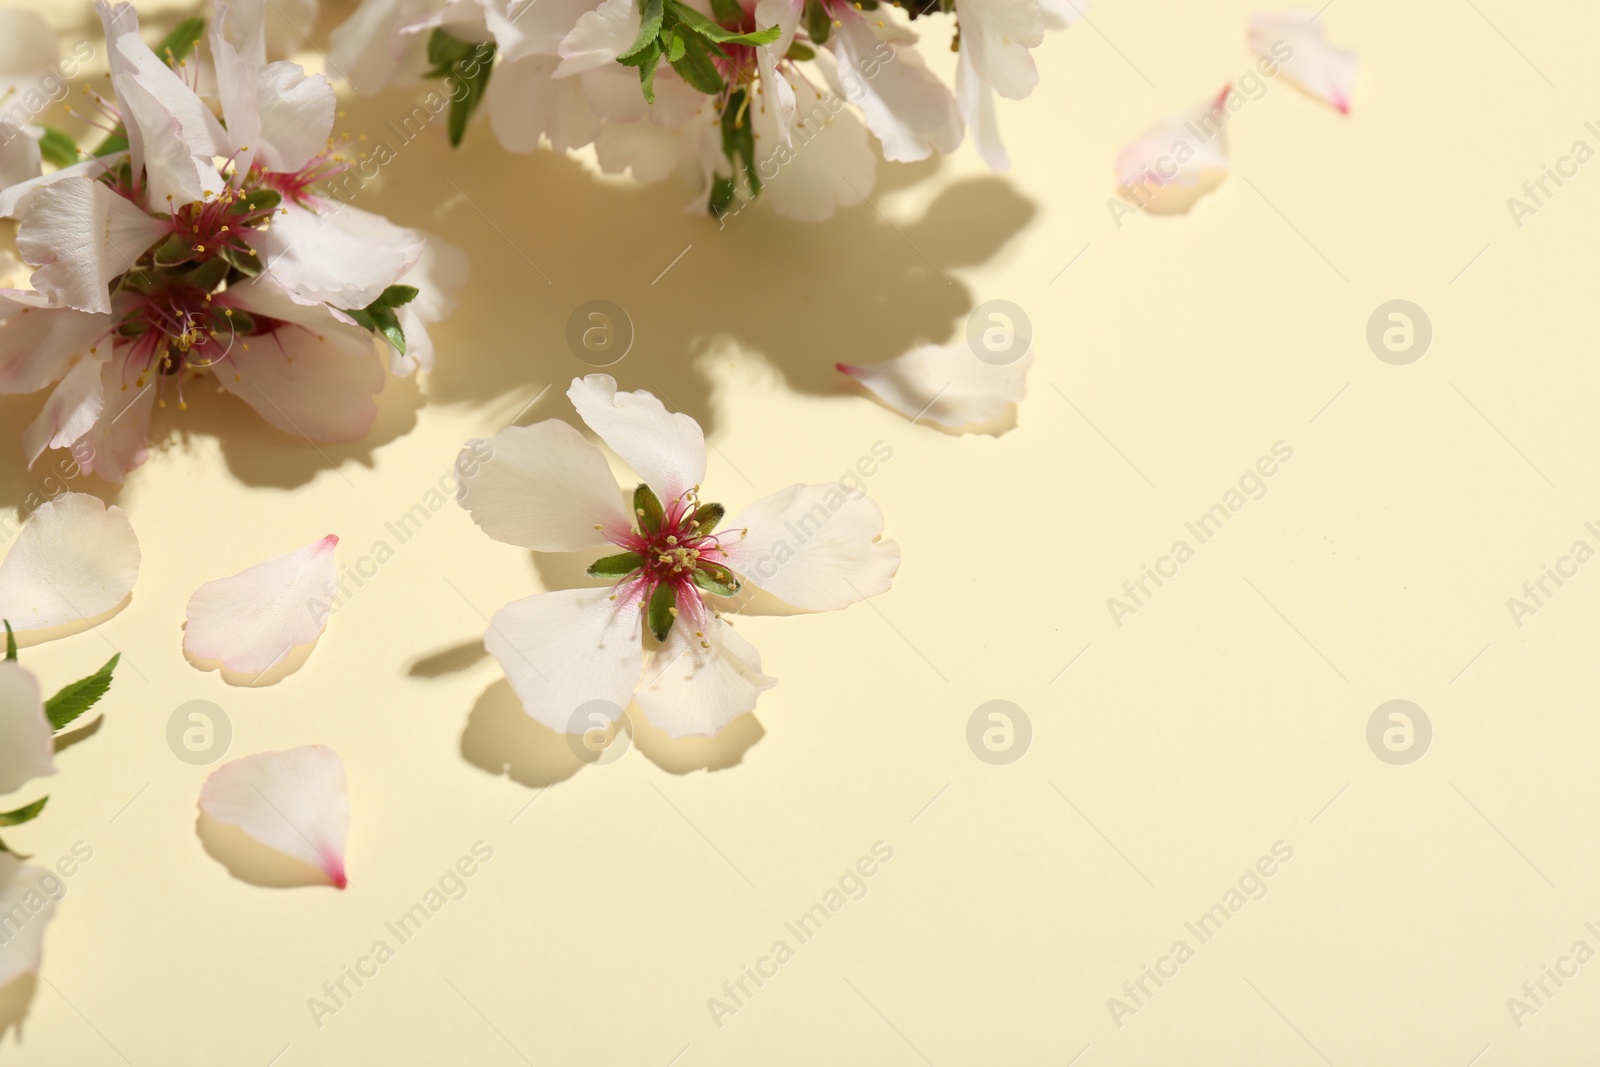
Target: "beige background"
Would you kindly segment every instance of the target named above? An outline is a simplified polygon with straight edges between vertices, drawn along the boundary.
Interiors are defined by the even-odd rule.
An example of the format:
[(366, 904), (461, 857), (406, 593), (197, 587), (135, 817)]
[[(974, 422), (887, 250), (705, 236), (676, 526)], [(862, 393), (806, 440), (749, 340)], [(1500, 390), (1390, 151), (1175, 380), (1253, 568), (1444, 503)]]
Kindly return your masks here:
[[(1579, 1064), (1597, 1038), (1600, 962), (1587, 965), (1518, 1029), (1505, 1003), (1600, 920), (1594, 684), (1600, 565), (1588, 565), (1519, 629), (1505, 603), (1600, 518), (1593, 297), (1600, 163), (1588, 165), (1519, 231), (1505, 202), (1600, 118), (1590, 5), (1335, 0), (1323, 23), (1362, 57), (1351, 119), (1276, 82), (1232, 124), (1233, 175), (1188, 217), (1112, 222), (1106, 205), (1115, 151), (1160, 116), (1194, 105), (1246, 70), (1248, 2), (1105, 2), (1039, 50), (1040, 89), (1000, 111), (1016, 169), (989, 176), (969, 149), (940, 164), (882, 168), (872, 203), (810, 228), (749, 211), (726, 228), (678, 212), (685, 191), (598, 180), (580, 161), (504, 155), (482, 125), (452, 154), (437, 130), (402, 151), (364, 205), (448, 236), (472, 252), (475, 273), (429, 381), (391, 386), (380, 431), (362, 447), (313, 450), (281, 439), (231, 400), (166, 414), (167, 439), (121, 494), (146, 552), (133, 604), (100, 629), (24, 653), (50, 683), (86, 672), (116, 648), (126, 657), (99, 735), (63, 754), (46, 816), (7, 838), (48, 862), (80, 839), (94, 847), (49, 930), (42, 981), (7, 995), (5, 1057), (20, 1064), (1000, 1064)], [(553, 382), (523, 420), (569, 416), (562, 385), (583, 369), (561, 340), (570, 310), (596, 296), (626, 307), (639, 336), (617, 377), (703, 419), (713, 444), (707, 494), (733, 506), (792, 482), (833, 478), (880, 440), (895, 451), (871, 486), (906, 557), (892, 593), (839, 614), (744, 622), (781, 685), (716, 742), (673, 744), (647, 729), (615, 764), (581, 767), (556, 737), (523, 718), (479, 641), (486, 614), (571, 572), (485, 538), (453, 504), (439, 513), (340, 611), (304, 669), (271, 689), (233, 689), (180, 655), (182, 607), (196, 585), (334, 531), (350, 564), (429, 489), (465, 438), (496, 432)], [(322, 741), (348, 764), (354, 805), (348, 890), (263, 888), (233, 875), (196, 840), (194, 799), (207, 771), (176, 760), (164, 739), (172, 709), (194, 698), (217, 702), (233, 721), (232, 755)], [(1017, 431), (998, 439), (945, 437), (856, 396), (829, 369), (956, 337), (975, 304), (999, 297), (1028, 310), (1039, 356)], [(1281, 439), (1295, 456), (1138, 614), (1117, 628), (1105, 603)], [(305, 1005), (480, 839), (495, 858), (319, 1030)], [(706, 1005), (879, 840), (894, 859), (720, 1029)], [(1363, 340), (1372, 309), (1395, 297), (1416, 301), (1433, 320), (1433, 348), (1410, 367), (1380, 363)], [(1388, 766), (1364, 740), (1372, 709), (1397, 697), (1424, 707), (1436, 736), (1419, 763)], [(967, 748), (967, 718), (992, 698), (1025, 708), (1034, 738), (1020, 762), (989, 767)], [(1209, 944), (1184, 931), (1280, 840), (1294, 855)], [(1119, 1029), (1106, 1002), (1183, 936), (1196, 955)], [(0, 503), (14, 505), (45, 478), (19, 470), (13, 433), (37, 400), (5, 403)], [(415, 94), (350, 103), (345, 128), (374, 136)], [(86, 7), (40, 1), (70, 40), (88, 33)], [(935, 21), (925, 51), (947, 73), (946, 24)]]

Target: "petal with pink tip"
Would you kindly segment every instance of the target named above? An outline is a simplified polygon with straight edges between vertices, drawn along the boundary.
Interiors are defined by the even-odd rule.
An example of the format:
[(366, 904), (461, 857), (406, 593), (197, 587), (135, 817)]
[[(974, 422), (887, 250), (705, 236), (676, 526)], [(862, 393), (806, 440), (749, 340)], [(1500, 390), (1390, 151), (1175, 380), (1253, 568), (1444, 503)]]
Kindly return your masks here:
[[(557, 733), (573, 730), (574, 716), (592, 702), (602, 701), (618, 710), (627, 706), (640, 677), (643, 660), (640, 611), (636, 600), (612, 600), (610, 588), (582, 588), (543, 593), (512, 602), (493, 616), (484, 640), (487, 649), (499, 662), (528, 715)], [(588, 728), (587, 720), (575, 732)]]
[(499, 541), (543, 552), (575, 552), (607, 545), (609, 536), (623, 537), (633, 529), (633, 520), (602, 452), (569, 424), (555, 419), (528, 426), (513, 426), (489, 439), (470, 441), (460, 454), (456, 468), (460, 477), (458, 501), (487, 534)]
[(350, 817), (350, 803), (346, 772), (338, 755), (327, 746), (313, 745), (281, 751), (260, 753), (224, 764), (207, 779), (199, 795), (199, 809), (218, 823), (235, 826), (264, 846), (323, 871), (336, 888), (343, 889), (347, 884), (345, 857)]
[(35, 289), (49, 297), (53, 305), (100, 313), (110, 313), (109, 283), (127, 270), (162, 236), (171, 230), (171, 223), (153, 218), (102, 183), (85, 177), (70, 177), (38, 188), (18, 206), (20, 222), (15, 243), (24, 260), (39, 269), (31, 276)]
[(815, 485), (796, 484), (749, 505), (721, 526), (726, 535), (726, 565), (750, 582), (795, 607), (809, 611), (836, 610), (888, 590), (901, 560), (897, 543), (881, 540), (885, 520), (879, 506), (862, 492), (841, 483)]
[(0, 916), (6, 917), (6, 937), (0, 941), (0, 990), (24, 975), (37, 973), (41, 964), (43, 933), (55, 914), (56, 901), (60, 895), (60, 882), (52, 884), (50, 870), (24, 864), (9, 852), (0, 852)]
[(706, 470), (705, 438), (699, 424), (687, 414), (668, 412), (659, 399), (646, 391), (618, 392), (616, 380), (605, 374), (593, 374), (574, 380), (567, 394), (583, 420), (666, 504), (702, 483)]
[(317, 640), (325, 628), (330, 614), (329, 599), (337, 588), (336, 536), (330, 535), (300, 550), (271, 558), (230, 577), (209, 582), (194, 593), (187, 604), (184, 651), (193, 658), (221, 663), (226, 669), (247, 674), (262, 674), (285, 658), (293, 650)]
[(42, 697), (37, 678), (15, 661), (0, 661), (0, 796), (14, 793), (31, 780), (55, 774), (53, 730), (43, 708)]
[(635, 696), (650, 722), (673, 737), (712, 736), (722, 731), (735, 717), (754, 710), (760, 693), (775, 686), (778, 681), (762, 673), (759, 651), (724, 621), (708, 614), (705, 631), (696, 634), (683, 616), (677, 622), (665, 643), (653, 653), (651, 663)]
[(7, 619), (18, 632), (48, 629), (88, 621), (117, 607), (128, 597), (137, 579), (141, 558), (138, 542), (126, 513), (87, 494), (68, 493), (42, 504), (27, 521), (0, 567), (0, 618)]
[(1211, 101), (1187, 113), (1174, 115), (1157, 123), (1119, 153), (1116, 165), (1120, 193), (1124, 198), (1151, 214), (1178, 214), (1186, 212), (1198, 199), (1221, 183), (1230, 169), (1225, 126), (1230, 114), (1226, 106), (1231, 91), (1230, 85)]
[(1350, 99), (1358, 65), (1356, 54), (1353, 50), (1337, 47), (1329, 43), (1315, 14), (1307, 11), (1292, 11), (1279, 14), (1258, 14), (1251, 19), (1248, 37), (1251, 50), (1265, 59), (1276, 61), (1285, 77), (1311, 95), (1327, 102), (1345, 115), (1350, 112)]
[(1025, 396), (1027, 375), (1034, 361), (1031, 350), (1009, 364), (996, 365), (978, 358), (965, 342), (949, 345), (922, 345), (892, 360), (862, 366), (840, 365), (838, 369), (860, 383), (891, 408), (916, 421), (927, 422), (952, 433), (1003, 432), (1014, 423), (1016, 407)]

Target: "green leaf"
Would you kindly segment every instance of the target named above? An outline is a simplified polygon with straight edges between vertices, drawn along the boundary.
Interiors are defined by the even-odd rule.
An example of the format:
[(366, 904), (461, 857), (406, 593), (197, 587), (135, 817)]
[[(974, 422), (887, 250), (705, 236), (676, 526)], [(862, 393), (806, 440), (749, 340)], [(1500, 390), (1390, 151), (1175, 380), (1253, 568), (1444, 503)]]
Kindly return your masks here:
[(128, 150), (130, 145), (123, 127), (119, 125), (93, 150), (94, 157), (101, 157)]
[(493, 68), (495, 49), (494, 45), (485, 45), (486, 54), (481, 55), (475, 71), (468, 75), (459, 63), (454, 69), (457, 75), (467, 87), (467, 91), (460, 97), (452, 100), (448, 121), (448, 133), (452, 147), (459, 147), (471, 116), (483, 101)]
[(715, 217), (720, 217), (725, 214), (735, 197), (735, 184), (732, 178), (716, 175), (713, 178), (708, 207), (709, 212)]
[(173, 233), (154, 251), (154, 263), (159, 268), (173, 267), (194, 260), (200, 253), (195, 252), (195, 246), (187, 235), (180, 233)]
[(664, 18), (664, 0), (641, 0), (641, 27), (632, 46), (618, 57), (618, 61), (626, 65), (642, 66), (642, 62), (628, 63), (629, 59), (643, 54), (660, 36)]
[(588, 576), (601, 578), (626, 576), (643, 567), (644, 558), (636, 552), (625, 552), (596, 560), (587, 570)]
[(693, 582), (700, 588), (719, 596), (726, 597), (734, 596), (740, 589), (742, 584), (732, 571), (719, 564), (702, 562), (692, 574)]
[(15, 662), (18, 658), (18, 651), (14, 633), (11, 625), (7, 619), (4, 623), (6, 634), (6, 649), (5, 660)]
[(96, 704), (110, 688), (113, 672), (120, 659), (118, 652), (98, 671), (92, 675), (66, 686), (46, 702), (44, 710), (54, 730), (60, 731)]
[(247, 313), (238, 309), (226, 309), (232, 312), (225, 315), (225, 321), (231, 324), (235, 335), (250, 336), (255, 332), (255, 320)]
[(650, 599), (648, 607), (648, 624), (651, 631), (658, 641), (665, 641), (675, 621), (675, 591), (670, 584), (663, 582), (656, 589)]
[(815, 58), (815, 50), (800, 41), (794, 40), (785, 54), (786, 59), (799, 62), (809, 61)]
[(725, 83), (720, 71), (712, 60), (707, 46), (699, 37), (688, 34), (681, 34), (675, 39), (681, 43), (683, 54), (676, 60), (669, 59), (674, 69), (689, 85), (706, 94), (716, 96), (724, 90)]
[(635, 514), (641, 530), (651, 534), (659, 533), (664, 516), (664, 509), (659, 499), (647, 484), (640, 483), (634, 492), (634, 504)]
[(467, 89), (459, 96), (452, 92), (447, 128), (451, 146), (459, 147), (471, 116), (482, 102), (493, 69), (496, 47), (493, 43), (463, 41), (441, 28), (434, 30), (428, 41), (428, 58), (434, 67), (423, 75), (429, 78), (453, 78), (459, 80)]
[(667, 7), (680, 23), (711, 42), (741, 44), (755, 46), (769, 44), (781, 37), (781, 27), (775, 24), (764, 30), (745, 32), (728, 30), (679, 0), (663, 0)]
[(721, 128), (724, 152), (736, 170), (742, 165), (752, 194), (760, 194), (761, 180), (756, 166), (753, 133), (745, 112), (748, 99), (747, 90), (740, 88), (730, 94), (721, 117)]
[(63, 131), (48, 125), (43, 125), (43, 135), (40, 141), (40, 147), (42, 158), (58, 167), (65, 167), (77, 163), (79, 153), (75, 140)]
[(404, 355), (406, 351), (406, 343), (403, 329), (392, 309), (386, 306), (376, 306), (368, 310), (377, 330), (399, 354)]
[(691, 520), (697, 531), (702, 536), (709, 535), (726, 516), (726, 508), (719, 503), (708, 503), (700, 505), (692, 515)]
[(429, 76), (438, 77), (448, 73), (448, 68), (470, 56), (476, 46), (472, 43), (456, 37), (443, 28), (436, 28), (431, 34), (427, 44), (427, 58), (436, 70), (429, 72)]
[(374, 303), (390, 308), (400, 307), (413, 301), (419, 294), (420, 290), (413, 286), (396, 284), (387, 287)]
[(167, 61), (169, 66), (185, 60), (204, 34), (205, 20), (200, 17), (192, 17), (177, 24), (155, 50), (156, 55)]
[(378, 327), (372, 315), (366, 309), (343, 309), (345, 314), (349, 316), (360, 326), (370, 332), (377, 333)]
[(8, 812), (0, 813), (0, 826), (11, 826), (20, 825), (30, 821), (37, 817), (44, 808), (49, 798), (46, 796), (21, 808)]
[(711, 4), (713, 15), (718, 22), (726, 24), (738, 24), (743, 21), (746, 16), (746, 12), (738, 0), (712, 0)]
[(832, 27), (832, 19), (820, 0), (806, 0), (805, 9), (805, 17), (808, 34), (814, 44), (819, 47), (827, 43)]

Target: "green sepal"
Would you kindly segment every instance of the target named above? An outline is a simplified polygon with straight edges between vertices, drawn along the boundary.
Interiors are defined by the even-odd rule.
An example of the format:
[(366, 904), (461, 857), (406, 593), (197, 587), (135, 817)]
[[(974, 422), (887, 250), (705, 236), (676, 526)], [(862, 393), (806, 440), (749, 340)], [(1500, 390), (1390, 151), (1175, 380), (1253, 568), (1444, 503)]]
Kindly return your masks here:
[(217, 252), (217, 258), (247, 277), (255, 277), (262, 273), (263, 269), (259, 255), (252, 255), (248, 250), (229, 244), (221, 247)]
[[(231, 324), (235, 336), (252, 336), (255, 331), (255, 323), (253, 317), (239, 309), (226, 309), (223, 318), (225, 322)], [(227, 314), (226, 310), (231, 310), (231, 314)]]
[(647, 484), (640, 483), (634, 493), (634, 511), (641, 531), (651, 534), (659, 533), (664, 517), (664, 509), (659, 499)]
[(791, 61), (801, 62), (813, 60), (816, 54), (815, 50), (802, 42), (795, 40), (791, 44), (784, 58)]
[(276, 189), (257, 189), (237, 200), (229, 213), (238, 216), (254, 214), (275, 209), (281, 204), (282, 196)]
[(204, 34), (205, 20), (201, 17), (192, 17), (178, 23), (155, 49), (155, 54), (170, 65), (174, 65), (186, 59)]
[(4, 626), (6, 634), (5, 649), (5, 657), (6, 661), (15, 662), (18, 658), (18, 650), (13, 629), (8, 620), (4, 620)]
[(737, 594), (742, 584), (732, 571), (720, 564), (701, 562), (691, 575), (696, 586), (713, 594), (724, 597), (731, 597)]
[[(226, 276), (233, 263), (226, 247), (218, 256), (211, 258), (191, 269), (184, 276), (184, 283), (207, 293), (213, 292)], [(244, 254), (243, 259), (254, 261), (257, 258)], [(259, 265), (252, 263), (252, 269), (259, 274)]]
[(14, 826), (24, 824), (36, 818), (44, 808), (49, 798), (46, 796), (21, 808), (8, 812), (0, 813), (0, 826)]
[(591, 577), (604, 578), (612, 578), (623, 577), (642, 568), (645, 560), (638, 552), (625, 552), (597, 559), (585, 572)]
[(699, 506), (691, 517), (691, 522), (699, 535), (703, 536), (710, 535), (726, 516), (726, 507), (718, 503), (707, 503)]
[(149, 324), (140, 318), (120, 323), (116, 330), (118, 336), (124, 338), (135, 338), (141, 336), (149, 330)]
[(58, 167), (67, 167), (78, 162), (79, 151), (74, 139), (62, 130), (48, 125), (42, 125), (43, 133), (39, 143), (42, 158)]
[(680, 23), (709, 41), (719, 43), (728, 43), (757, 46), (773, 43), (781, 36), (781, 27), (775, 24), (764, 30), (741, 32), (726, 29), (699, 12), (678, 0), (664, 0), (667, 9)]
[(120, 659), (119, 653), (114, 655), (100, 670), (89, 676), (66, 686), (47, 701), (44, 706), (45, 713), (55, 731), (60, 731), (96, 704), (110, 688), (113, 672)]
[(647, 615), (649, 628), (658, 641), (665, 641), (675, 621), (675, 615), (671, 612), (675, 605), (676, 593), (670, 584), (663, 582), (656, 589), (650, 598)]
[(153, 257), (155, 265), (159, 268), (173, 267), (192, 261), (200, 255), (195, 249), (194, 243), (187, 235), (180, 233), (173, 233), (161, 244), (156, 249)]
[(685, 33), (677, 33), (674, 40), (681, 43), (683, 53), (675, 60), (668, 57), (674, 69), (689, 85), (708, 95), (719, 95), (725, 87), (724, 79), (711, 57), (709, 48), (699, 37)]
[(808, 34), (814, 44), (819, 47), (826, 44), (832, 30), (832, 20), (823, 4), (818, 0), (806, 0), (804, 15)]

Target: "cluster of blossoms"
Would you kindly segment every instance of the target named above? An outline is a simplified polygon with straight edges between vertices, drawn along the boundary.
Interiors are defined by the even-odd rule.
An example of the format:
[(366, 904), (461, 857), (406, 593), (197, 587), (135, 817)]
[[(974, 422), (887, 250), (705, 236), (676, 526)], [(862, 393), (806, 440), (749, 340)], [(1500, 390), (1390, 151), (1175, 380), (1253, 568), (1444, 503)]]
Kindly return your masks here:
[[(602, 169), (650, 183), (680, 172), (696, 189), (691, 205), (728, 215), (761, 193), (781, 215), (817, 222), (869, 195), (877, 163), (866, 133), (876, 138), (887, 161), (912, 161), (955, 151), (969, 128), (982, 159), (998, 170), (1010, 166), (996, 123), (995, 96), (1026, 97), (1039, 79), (1031, 51), (1043, 41), (1045, 29), (1074, 22), (1086, 0), (739, 0), (414, 0), (363, 0), (353, 17), (333, 31), (328, 67), (365, 95), (405, 76), (453, 77), (470, 90), (453, 96), (452, 135), (457, 139), (480, 102), (499, 141), (511, 152), (532, 152), (544, 139), (558, 152), (592, 145)], [(936, 16), (948, 16), (958, 61), (953, 91), (932, 72), (918, 54), (913, 24), (925, 25)]]
[(465, 278), (464, 256), (436, 239), (320, 195), (319, 187), (346, 167), (332, 136), (337, 107), (331, 84), (288, 61), (268, 62), (262, 0), (220, 2), (206, 42), (209, 64), (192, 57), (206, 31), (203, 19), (187, 20), (155, 51), (142, 40), (132, 6), (99, 1), (109, 63), (110, 97), (84, 90), (95, 123), (107, 132), (90, 154), (60, 132), (0, 117), (0, 138), (23, 147), (0, 153), (6, 184), (0, 192), (0, 216), (17, 219), (16, 252), (31, 270), (31, 288), (0, 289), (0, 393), (31, 393), (55, 386), (38, 417), (22, 434), (30, 464), (49, 448), (70, 448), (82, 469), (116, 482), (146, 458), (154, 408), (184, 405), (185, 389), (206, 376), (288, 434), (317, 441), (355, 441), (372, 427), (387, 374), (378, 348), (388, 349), (390, 371), (401, 376), (433, 364), (425, 323), (449, 311), (450, 291)]

